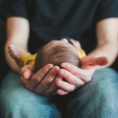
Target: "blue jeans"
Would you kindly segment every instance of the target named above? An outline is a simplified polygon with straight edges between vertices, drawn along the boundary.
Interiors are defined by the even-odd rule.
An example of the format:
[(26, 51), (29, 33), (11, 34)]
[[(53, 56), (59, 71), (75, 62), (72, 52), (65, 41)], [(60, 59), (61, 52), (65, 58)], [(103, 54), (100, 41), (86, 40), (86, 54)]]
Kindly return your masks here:
[(82, 87), (69, 94), (65, 96), (61, 96), (47, 97), (40, 96), (25, 88), (23, 84), (21, 82), (19, 78), (19, 75), (13, 72), (9, 72), (5, 79), (4, 79), (0, 93), (0, 103), (2, 115), (2, 118), (60, 118), (62, 113), (64, 113), (64, 118), (118, 118), (118, 77), (117, 73), (113, 70), (109, 68), (105, 69), (102, 69), (95, 72), (93, 76), (92, 81), (88, 83)]

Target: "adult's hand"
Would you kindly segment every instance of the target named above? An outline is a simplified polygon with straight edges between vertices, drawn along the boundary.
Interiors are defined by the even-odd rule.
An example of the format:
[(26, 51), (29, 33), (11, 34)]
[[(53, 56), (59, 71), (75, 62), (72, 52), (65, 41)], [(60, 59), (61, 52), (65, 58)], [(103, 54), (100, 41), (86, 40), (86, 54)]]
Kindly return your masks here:
[(24, 66), (21, 70), (21, 80), (24, 84), (26, 87), (27, 88), (33, 91), (38, 94), (43, 95), (50, 95), (56, 93), (56, 89), (57, 89), (55, 82), (55, 79), (57, 75), (57, 71), (54, 70), (59, 70), (59, 67), (55, 66), (54, 66), (51, 64), (47, 64), (36, 73), (35, 74), (31, 73), (33, 72), (33, 66), (29, 65)]
[[(107, 64), (108, 62), (107, 58), (105, 57), (96, 58), (94, 57), (86, 57), (82, 59), (81, 58), (82, 66), (81, 68), (80, 68), (73, 65), (69, 63), (62, 63), (61, 65), (62, 69), (58, 70), (57, 69), (59, 76), (60, 74), (60, 78), (56, 79), (56, 85), (60, 88), (57, 90), (57, 94), (62, 95), (68, 94), (69, 93), (73, 91), (77, 88), (78, 88), (91, 81), (93, 73), (96, 71), (97, 67), (98, 66), (102, 66)], [(66, 93), (63, 92), (66, 91)], [(64, 81), (65, 80), (67, 81)]]

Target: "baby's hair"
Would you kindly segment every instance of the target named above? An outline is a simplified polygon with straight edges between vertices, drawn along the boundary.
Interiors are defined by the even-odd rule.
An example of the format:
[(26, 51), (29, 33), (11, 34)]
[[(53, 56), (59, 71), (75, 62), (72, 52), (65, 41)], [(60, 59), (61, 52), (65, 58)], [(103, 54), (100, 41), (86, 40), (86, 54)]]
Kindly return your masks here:
[(34, 73), (35, 73), (41, 68), (45, 65), (47, 64), (51, 64), (59, 66), (64, 62), (72, 63), (73, 65), (81, 67), (80, 66), (80, 62), (78, 54), (76, 50), (77, 49), (73, 50), (70, 48), (64, 45), (54, 45), (51, 49), (47, 48), (53, 43), (51, 42), (49, 42), (49, 43), (45, 45), (45, 46), (38, 50), (36, 60), (35, 59)]

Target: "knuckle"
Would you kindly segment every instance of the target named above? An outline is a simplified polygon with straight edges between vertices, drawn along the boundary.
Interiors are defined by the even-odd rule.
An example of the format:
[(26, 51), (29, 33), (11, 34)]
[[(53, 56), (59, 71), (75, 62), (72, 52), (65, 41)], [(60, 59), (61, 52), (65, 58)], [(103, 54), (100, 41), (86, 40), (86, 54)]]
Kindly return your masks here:
[(34, 79), (37, 83), (39, 83), (41, 79), (39, 75), (38, 77)]
[(34, 76), (32, 79), (33, 81), (40, 82), (41, 78), (40, 80), (40, 76), (36, 77), (38, 76)]
[(73, 75), (79, 76), (79, 73), (76, 71), (72, 73), (75, 74)]
[(72, 82), (74, 85), (79, 84), (79, 79), (78, 81), (79, 78), (74, 77), (73, 79), (72, 77)]
[(65, 73), (65, 77), (69, 79), (71, 77), (69, 75)]
[(47, 71), (50, 70), (51, 67), (53, 67), (52, 64), (47, 64), (45, 67), (45, 68)]
[(55, 83), (59, 88), (60, 84), (60, 81), (61, 80), (57, 79), (56, 78)]
[(41, 74), (46, 73), (50, 70), (49, 66), (44, 67), (46, 68), (41, 69), (40, 73), (43, 73)]

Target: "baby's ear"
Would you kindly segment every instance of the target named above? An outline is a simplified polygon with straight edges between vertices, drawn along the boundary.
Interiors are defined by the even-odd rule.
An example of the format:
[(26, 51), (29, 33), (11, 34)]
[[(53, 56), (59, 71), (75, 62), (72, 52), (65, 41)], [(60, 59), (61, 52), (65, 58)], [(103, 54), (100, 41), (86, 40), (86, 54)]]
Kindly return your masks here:
[(82, 67), (91, 66), (98, 66), (96, 65), (100, 66), (103, 66), (107, 64), (108, 64), (108, 58), (106, 57), (95, 57), (87, 56), (85, 57), (80, 59), (80, 61), (82, 65)]

